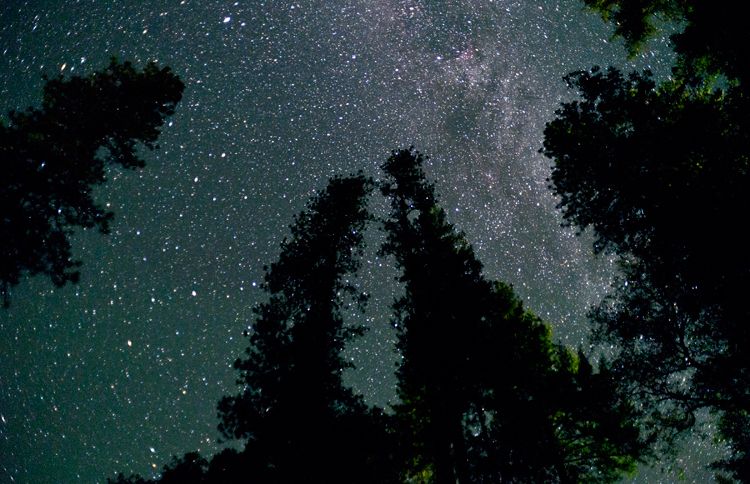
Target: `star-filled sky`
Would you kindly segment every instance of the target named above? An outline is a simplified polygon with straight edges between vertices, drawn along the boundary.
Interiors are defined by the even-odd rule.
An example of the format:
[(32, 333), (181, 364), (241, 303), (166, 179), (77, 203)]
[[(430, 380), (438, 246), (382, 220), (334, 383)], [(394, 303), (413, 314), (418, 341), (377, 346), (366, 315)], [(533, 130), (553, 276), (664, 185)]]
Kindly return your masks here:
[[(427, 168), (453, 221), (473, 243), (489, 277), (511, 282), (529, 307), (552, 325), (556, 336), (573, 347), (586, 342), (585, 311), (605, 293), (614, 271), (611, 260), (591, 256), (590, 240), (562, 227), (554, 199), (546, 188), (550, 162), (539, 154), (543, 128), (561, 101), (573, 98), (561, 77), (594, 64), (652, 68), (659, 75), (669, 74), (669, 46), (663, 38), (630, 62), (620, 42), (610, 41), (611, 30), (575, 0), (321, 0), (317, 1), (203, 0), (3, 0), (0, 9), (0, 111), (39, 104), (43, 74), (84, 75), (107, 65), (109, 57), (171, 66), (187, 85), (184, 98), (160, 139), (161, 150), (144, 154), (148, 166), (139, 172), (112, 171), (96, 198), (116, 212), (111, 236), (79, 232), (73, 250), (84, 261), (81, 284), (56, 290), (43, 278), (28, 280), (14, 290), (12, 308), (0, 311), (0, 483), (100, 483), (118, 471), (152, 476), (174, 455), (197, 449), (209, 456), (219, 449), (215, 406), (220, 396), (235, 392), (233, 362), (247, 344), (241, 333), (252, 323), (252, 305), (261, 299), (262, 266), (273, 261), (292, 217), (330, 176), (363, 170), (374, 177), (392, 149), (413, 145), (431, 156)], [(365, 320), (372, 330), (346, 352), (360, 368), (346, 376), (369, 402), (384, 405), (393, 398), (393, 338), (386, 310), (393, 293), (386, 261), (376, 259), (373, 248), (365, 261), (363, 283), (375, 296)], [(691, 480), (704, 481), (707, 476), (695, 470), (710, 447), (692, 445), (680, 458)], [(639, 479), (671, 480), (675, 471), (646, 470)]]

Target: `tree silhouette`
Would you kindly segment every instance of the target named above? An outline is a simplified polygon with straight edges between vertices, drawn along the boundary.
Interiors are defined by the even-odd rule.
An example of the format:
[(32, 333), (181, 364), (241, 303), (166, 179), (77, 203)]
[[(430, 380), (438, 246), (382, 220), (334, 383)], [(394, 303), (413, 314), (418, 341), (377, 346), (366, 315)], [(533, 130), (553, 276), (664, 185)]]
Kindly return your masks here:
[(395, 256), (406, 294), (394, 303), (394, 323), (399, 331), (398, 345), (402, 358), (398, 371), (398, 392), (401, 402), (395, 406), (402, 433), (411, 444), (407, 457), (408, 477), (435, 482), (538, 482), (611, 481), (632, 468), (644, 449), (636, 428), (626, 420), (634, 413), (627, 403), (619, 400), (604, 374), (594, 374), (587, 360), (551, 343), (549, 328), (524, 308), (508, 285), (486, 280), (480, 271), (482, 267), (465, 238), (450, 225), (422, 171), (423, 155), (411, 149), (396, 151), (382, 167), (389, 177), (382, 185), (382, 193), (391, 198), (392, 210), (385, 224), (388, 237), (381, 252)]
[(342, 315), (346, 295), (361, 307), (367, 296), (358, 292), (351, 280), (358, 267), (364, 228), (370, 216), (365, 207), (366, 198), (371, 189), (371, 182), (362, 176), (332, 179), (326, 190), (312, 201), (291, 227), (292, 237), (283, 242), (279, 260), (267, 269), (264, 288), (269, 294), (269, 301), (256, 307), (257, 318), (252, 328), (247, 356), (234, 364), (241, 373), (238, 383), (244, 386), (241, 394), (223, 399), (219, 404), (220, 430), (225, 437), (247, 439), (246, 455), (252, 460), (252, 474), (261, 482), (381, 482), (385, 468), (377, 470), (372, 466), (378, 453), (372, 446), (382, 444), (377, 437), (381, 427), (374, 425), (376, 415), (371, 415), (360, 397), (342, 384), (342, 372), (351, 365), (340, 356), (345, 344), (364, 330), (361, 326), (345, 326)]
[(255, 308), (256, 316), (245, 357), (236, 361), (242, 392), (219, 401), (220, 430), (224, 437), (243, 440), (243, 450), (226, 449), (209, 461), (194, 452), (172, 461), (155, 481), (119, 475), (114, 483), (173, 482), (217, 483), (375, 482), (612, 482), (633, 469), (647, 448), (633, 422), (634, 408), (617, 394), (606, 362), (596, 372), (586, 358), (552, 342), (550, 329), (524, 308), (510, 286), (486, 279), (470, 245), (449, 223), (422, 171), (423, 155), (410, 149), (395, 151), (383, 166), (387, 178), (379, 187), (391, 202), (391, 214), (383, 222), (387, 237), (380, 253), (394, 256), (406, 293), (394, 303), (393, 323), (398, 326), (401, 361), (397, 372), (399, 404), (394, 405), (395, 416), (369, 407), (342, 382), (342, 372), (350, 365), (340, 357), (345, 344), (364, 331), (361, 326), (345, 324), (342, 314), (348, 304), (361, 307), (367, 298), (352, 283), (360, 266), (364, 230), (371, 217), (365, 203), (375, 183), (362, 176), (332, 179), (326, 189), (313, 198), (291, 227), (291, 238), (283, 240), (278, 261), (266, 269), (264, 286), (269, 299)]
[(9, 125), (0, 122), (0, 157), (5, 165), (0, 190), (0, 231), (3, 235), (0, 245), (0, 291), (5, 307), (10, 303), (10, 291), (25, 275), (46, 274), (56, 286), (78, 281), (80, 261), (73, 259), (69, 237), (76, 227), (93, 228), (107, 234), (113, 214), (92, 200), (92, 188), (106, 181), (105, 165), (113, 164), (132, 169), (143, 167), (145, 162), (137, 154), (138, 145), (153, 149), (166, 117), (173, 114), (185, 86), (167, 67), (161, 69), (151, 62), (140, 72), (128, 62), (120, 63), (113, 59), (107, 68), (86, 77), (48, 79), (45, 84), (42, 107), (9, 113)]
[(117, 477), (121, 483), (160, 482), (218, 483), (369, 482), (390, 482), (395, 475), (389, 454), (393, 446), (387, 435), (388, 419), (380, 410), (367, 408), (361, 397), (343, 384), (342, 372), (352, 366), (340, 356), (345, 344), (364, 332), (363, 326), (345, 324), (342, 313), (350, 304), (363, 308), (367, 298), (352, 282), (360, 265), (364, 228), (371, 217), (365, 206), (372, 187), (371, 180), (359, 175), (346, 178), (338, 177), (331, 179), (326, 189), (313, 198), (291, 226), (291, 238), (283, 240), (278, 261), (267, 267), (263, 288), (269, 295), (268, 301), (255, 307), (256, 319), (249, 333), (250, 344), (244, 357), (235, 362), (242, 388), (238, 395), (224, 397), (219, 403), (220, 431), (225, 438), (244, 440), (243, 451), (226, 449), (208, 461), (193, 452), (173, 461), (155, 481), (142, 481), (141, 476)]
[[(205, 458), (201, 457), (199, 453), (195, 452), (188, 452), (181, 458), (174, 457), (170, 463), (164, 466), (157, 482), (164, 484), (201, 484), (216, 483), (220, 481), (211, 478), (208, 474), (209, 463)], [(134, 475), (126, 477), (121, 473), (114, 479), (108, 479), (108, 484), (145, 484), (155, 482), (151, 480), (147, 480), (138, 475)]]
[(746, 39), (746, 23), (739, 4), (728, 2), (717, 3), (693, 0), (583, 0), (585, 4), (615, 25), (615, 35), (623, 37), (632, 56), (641, 50), (646, 41), (661, 28), (670, 28), (677, 31), (670, 37), (678, 57), (677, 71), (685, 78), (697, 80), (706, 75), (722, 74), (733, 80), (744, 82), (749, 80), (750, 70), (747, 60), (750, 56), (750, 46)]
[(564, 104), (545, 131), (544, 153), (555, 161), (550, 181), (566, 222), (581, 229), (591, 226), (595, 235), (594, 250), (617, 254), (623, 271), (613, 293), (592, 313), (598, 341), (619, 349), (613, 368), (628, 393), (638, 396), (648, 416), (645, 422), (668, 439), (692, 426), (696, 409), (707, 408), (721, 416), (720, 433), (731, 442), (737, 460), (746, 460), (749, 440), (730, 428), (750, 411), (750, 399), (745, 390), (750, 384), (750, 363), (746, 351), (750, 338), (746, 327), (749, 315), (744, 298), (750, 286), (750, 259), (743, 238), (736, 234), (750, 210), (745, 191), (748, 180), (748, 142), (750, 123), (747, 97), (741, 85), (719, 90), (678, 77), (657, 87), (649, 73), (634, 73), (626, 78), (614, 68), (604, 72), (596, 68), (590, 72), (577, 72), (568, 77), (569, 84), (580, 91), (582, 100)]

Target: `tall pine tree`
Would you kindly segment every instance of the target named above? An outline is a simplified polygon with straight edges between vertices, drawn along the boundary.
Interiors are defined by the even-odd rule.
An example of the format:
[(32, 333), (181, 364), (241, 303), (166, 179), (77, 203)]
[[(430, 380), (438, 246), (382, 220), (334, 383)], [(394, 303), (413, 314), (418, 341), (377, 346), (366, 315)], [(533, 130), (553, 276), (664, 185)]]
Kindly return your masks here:
[(366, 207), (366, 198), (371, 190), (371, 182), (363, 176), (332, 179), (326, 190), (313, 199), (291, 227), (291, 238), (282, 242), (279, 260), (266, 269), (264, 288), (270, 299), (255, 309), (257, 317), (250, 333), (250, 344), (245, 357), (234, 364), (241, 374), (238, 382), (243, 388), (239, 395), (226, 397), (219, 404), (220, 430), (225, 437), (248, 439), (244, 458), (251, 476), (259, 482), (362, 482), (382, 480), (373, 469), (377, 452), (370, 447), (378, 444), (379, 427), (373, 424), (376, 416), (367, 409), (361, 398), (342, 383), (342, 372), (350, 366), (340, 355), (346, 343), (363, 332), (363, 327), (345, 325), (342, 312), (348, 300), (362, 306), (367, 298), (349, 281), (359, 266), (358, 254), (362, 251), (364, 229), (369, 217)]
[[(345, 325), (342, 313), (347, 300), (362, 304), (365, 299), (350, 282), (358, 268), (365, 226), (370, 217), (364, 204), (373, 182), (361, 176), (333, 179), (326, 190), (313, 199), (291, 228), (293, 237), (283, 242), (279, 261), (267, 268), (264, 287), (270, 299), (257, 307), (246, 356), (236, 361), (242, 393), (224, 398), (218, 406), (223, 436), (246, 441), (243, 451), (226, 450), (209, 461), (192, 452), (166, 466), (159, 482), (219, 482), (223, 483), (370, 482), (611, 482), (632, 469), (645, 448), (630, 420), (632, 408), (614, 393), (606, 365), (596, 373), (587, 359), (553, 343), (549, 328), (524, 308), (510, 286), (486, 279), (470, 245), (449, 223), (422, 171), (423, 155), (410, 149), (394, 152), (383, 167), (388, 177), (380, 189), (390, 199), (392, 211), (384, 223), (387, 239), (380, 251), (394, 256), (406, 293), (395, 302), (393, 319), (399, 334), (398, 402), (392, 417), (366, 407), (361, 398), (343, 385), (342, 372), (348, 365), (340, 356), (345, 344), (363, 330)], [(118, 483), (143, 483), (139, 476), (118, 476)]]
[(406, 478), (442, 483), (469, 482), (541, 482), (610, 481), (633, 468), (643, 449), (636, 429), (627, 422), (632, 409), (614, 395), (604, 375), (594, 372), (586, 359), (552, 343), (549, 328), (524, 308), (508, 285), (487, 280), (470, 244), (447, 222), (445, 213), (438, 205), (433, 186), (425, 180), (422, 165), (425, 157), (412, 149), (396, 151), (382, 167), (389, 177), (380, 188), (391, 200), (391, 213), (385, 224), (388, 238), (381, 251), (395, 257), (406, 293), (394, 303), (394, 322), (399, 332), (398, 346), (403, 358), (398, 369), (398, 392), (401, 402), (395, 407), (402, 439), (411, 442), (406, 454)]

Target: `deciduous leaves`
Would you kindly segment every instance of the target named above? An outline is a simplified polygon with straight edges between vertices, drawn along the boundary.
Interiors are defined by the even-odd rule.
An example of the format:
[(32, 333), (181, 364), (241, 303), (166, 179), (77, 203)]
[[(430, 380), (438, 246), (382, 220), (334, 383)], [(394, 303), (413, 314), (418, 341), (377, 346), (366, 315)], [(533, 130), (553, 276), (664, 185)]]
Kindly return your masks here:
[(742, 82), (726, 82), (722, 90), (707, 76), (699, 82), (682, 72), (657, 86), (648, 72), (623, 75), (618, 71), (594, 68), (589, 72), (575, 72), (566, 78), (582, 99), (564, 104), (545, 130), (544, 153), (555, 161), (549, 182), (566, 222), (582, 230), (591, 227), (595, 237), (594, 250), (616, 254), (622, 271), (611, 295), (591, 313), (597, 340), (618, 350), (611, 372), (631, 395), (637, 395), (645, 412), (644, 424), (668, 443), (679, 432), (692, 426), (696, 409), (709, 408), (726, 421), (720, 427), (734, 447), (736, 458), (744, 459), (746, 441), (729, 429), (738, 412), (750, 411), (750, 401), (743, 390), (749, 386), (746, 350), (750, 337), (745, 327), (750, 315), (744, 298), (750, 287), (750, 256), (740, 232), (750, 210), (746, 189), (749, 179), (747, 146), (750, 139), (750, 118), (746, 90)]
[(703, 76), (720, 74), (731, 80), (745, 83), (749, 80), (750, 70), (747, 60), (750, 56), (750, 46), (746, 40), (747, 27), (741, 4), (730, 2), (708, 2), (700, 0), (583, 0), (585, 4), (615, 25), (615, 35), (622, 36), (632, 56), (638, 53), (649, 38), (655, 35), (659, 28), (668, 28), (676, 32), (670, 36), (679, 59), (676, 72), (686, 80), (701, 82)]
[(0, 290), (6, 306), (10, 301), (10, 289), (26, 275), (45, 274), (58, 286), (78, 280), (80, 261), (73, 259), (69, 237), (75, 228), (95, 228), (107, 234), (113, 213), (100, 206), (92, 197), (93, 188), (106, 182), (105, 165), (112, 164), (132, 169), (143, 167), (145, 163), (138, 155), (138, 146), (154, 149), (165, 118), (173, 114), (185, 86), (168, 67), (160, 68), (151, 62), (142, 70), (137, 70), (131, 63), (112, 61), (108, 68), (85, 77), (47, 79), (41, 108), (30, 108), (22, 112), (10, 112), (8, 126), (0, 124), (0, 157), (3, 174), (0, 191)]

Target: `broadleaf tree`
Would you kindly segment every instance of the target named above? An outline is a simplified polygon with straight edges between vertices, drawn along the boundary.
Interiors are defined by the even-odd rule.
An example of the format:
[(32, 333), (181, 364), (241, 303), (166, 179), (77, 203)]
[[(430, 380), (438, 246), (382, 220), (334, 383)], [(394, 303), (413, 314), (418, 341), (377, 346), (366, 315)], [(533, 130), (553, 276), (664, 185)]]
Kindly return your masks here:
[(631, 55), (635, 55), (642, 51), (648, 41), (660, 32), (671, 31), (670, 40), (678, 57), (675, 73), (692, 82), (703, 82), (706, 76), (721, 75), (732, 81), (745, 82), (749, 81), (750, 69), (747, 60), (750, 56), (750, 46), (746, 40), (746, 24), (741, 4), (729, 2), (709, 2), (698, 0), (582, 0), (588, 7), (601, 15), (604, 20), (613, 23), (615, 36), (623, 38)]
[(69, 238), (76, 228), (95, 228), (106, 234), (114, 214), (100, 205), (92, 196), (93, 188), (106, 182), (106, 165), (116, 165), (130, 169), (142, 168), (145, 164), (138, 152), (139, 145), (153, 150), (165, 119), (174, 113), (185, 86), (169, 67), (160, 68), (154, 63), (149, 63), (140, 71), (129, 62), (121, 63), (113, 59), (107, 68), (84, 77), (46, 79), (41, 107), (9, 112), (6, 125), (0, 120), (0, 160), (3, 164), (3, 176), (0, 184), (0, 291), (5, 307), (10, 303), (10, 291), (23, 277), (38, 274), (47, 275), (57, 287), (78, 280), (80, 261), (74, 258)]
[[(750, 315), (743, 298), (750, 288), (750, 258), (739, 232), (750, 208), (745, 192), (748, 181), (749, 101), (746, 85), (747, 47), (744, 42), (725, 50), (718, 45), (745, 33), (732, 18), (733, 7), (699, 2), (643, 2), (657, 9), (676, 4), (683, 28), (672, 38), (679, 58), (672, 78), (657, 83), (648, 71), (624, 75), (614, 68), (574, 72), (566, 78), (570, 86), (579, 92), (581, 99), (563, 104), (545, 130), (544, 153), (554, 161), (550, 182), (566, 223), (583, 230), (592, 228), (595, 251), (616, 255), (621, 271), (609, 296), (591, 312), (596, 341), (616, 351), (611, 373), (625, 392), (638, 398), (644, 426), (670, 448), (675, 438), (693, 427), (698, 410), (707, 410), (719, 418), (718, 436), (731, 446), (732, 456), (715, 465), (744, 481), (750, 481), (750, 448), (741, 426), (750, 411), (750, 399), (745, 390), (750, 383), (750, 361), (745, 350), (750, 342), (746, 325)], [(597, 2), (598, 7), (618, 15), (653, 15), (648, 9), (637, 12), (626, 2)]]

